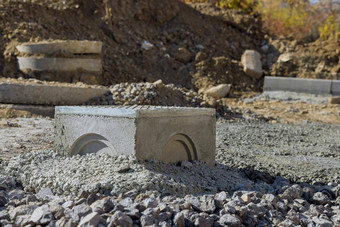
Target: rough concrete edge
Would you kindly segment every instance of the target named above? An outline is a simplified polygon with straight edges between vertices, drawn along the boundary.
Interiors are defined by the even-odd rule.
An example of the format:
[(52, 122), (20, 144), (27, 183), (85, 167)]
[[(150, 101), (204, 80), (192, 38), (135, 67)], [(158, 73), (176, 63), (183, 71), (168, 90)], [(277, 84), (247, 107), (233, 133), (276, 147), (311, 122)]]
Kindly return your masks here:
[(67, 58), (45, 57), (17, 57), (18, 63), (18, 68), (21, 70), (45, 71), (60, 71), (71, 72), (80, 69), (91, 72), (98, 72), (98, 73), (102, 72), (102, 60), (99, 58)]
[(93, 107), (103, 107), (101, 108), (90, 108), (94, 106), (56, 106), (56, 114), (88, 115), (95, 116), (117, 117), (126, 118), (133, 118), (156, 117), (179, 116), (216, 116), (216, 110), (212, 108), (202, 108), (180, 107), (153, 109), (130, 109), (124, 108), (120, 109), (119, 106), (115, 107), (97, 106)]
[[(264, 83), (263, 90), (264, 92), (277, 91), (290, 91), (300, 93), (322, 94), (332, 94), (332, 85), (334, 81), (338, 81), (337, 80), (333, 80), (317, 79), (300, 78), (282, 77), (278, 77), (266, 76), (264, 79)], [(279, 82), (280, 80), (284, 80), (289, 81), (289, 80), (294, 81), (301, 81), (305, 80), (309, 82), (317, 83), (320, 82), (320, 83), (329, 82), (329, 92), (312, 92), (312, 90), (305, 89), (297, 90), (289, 90), (282, 88), (272, 88), (272, 86), (268, 86), (268, 80), (276, 80)]]
[[(90, 100), (94, 98), (103, 96), (105, 93), (109, 92), (109, 88), (96, 88), (78, 87), (62, 86), (58, 86), (39, 84), (20, 84), (18, 83), (14, 84), (10, 83), (0, 83), (0, 103), (20, 104), (25, 105), (47, 105), (52, 106), (61, 105), (59, 104), (57, 103), (63, 103), (62, 105), (78, 105), (83, 104)], [(19, 90), (21, 89), (21, 92), (23, 92), (23, 89), (29, 87), (33, 87), (34, 90), (36, 88), (35, 87), (42, 89), (56, 88), (61, 90), (62, 91), (58, 91), (66, 96), (68, 91), (73, 90), (71, 93), (76, 89), (78, 92), (78, 94), (80, 90), (81, 92), (91, 90), (96, 90), (96, 94), (92, 95), (86, 99), (81, 100), (77, 100), (77, 102), (69, 102), (64, 100), (69, 100), (69, 98), (65, 99), (65, 97), (60, 99), (57, 101), (50, 99), (51, 100), (46, 99), (43, 101), (38, 103), (33, 101), (24, 101), (19, 99), (13, 100), (13, 98), (11, 99), (2, 99), (1, 92), (5, 91), (1, 89), (1, 85), (8, 86), (17, 86), (13, 88)], [(34, 92), (33, 92), (33, 96), (41, 95)], [(63, 100), (62, 102), (59, 100)]]
[(186, 116), (186, 117), (195, 116), (216, 116), (216, 110), (212, 108), (198, 108), (188, 107), (184, 107), (182, 108), (177, 108), (161, 109), (157, 109), (151, 110), (143, 109), (137, 110), (137, 116), (138, 118), (142, 118), (147, 117), (147, 118), (156, 117), (181, 116), (181, 117)]
[(57, 40), (53, 41), (45, 41), (33, 43), (23, 43), (19, 45), (16, 47), (18, 51), (22, 53), (33, 54), (52, 54), (57, 51), (60, 51), (68, 53), (79, 54), (85, 53), (88, 54), (101, 54), (102, 50), (102, 44), (104, 44), (100, 41), (76, 40)]
[(114, 113), (113, 113), (111, 108), (105, 108), (103, 105), (103, 108), (94, 108), (91, 110), (90, 108), (94, 106), (56, 106), (55, 109), (55, 115), (79, 115), (98, 116), (109, 117), (130, 118), (136, 118), (137, 115), (136, 110), (130, 109), (125, 109), (121, 110), (119, 109), (115, 109)]
[[(335, 96), (340, 96), (340, 80), (332, 80), (331, 87), (331, 94)], [(334, 85), (337, 84), (337, 86)]]

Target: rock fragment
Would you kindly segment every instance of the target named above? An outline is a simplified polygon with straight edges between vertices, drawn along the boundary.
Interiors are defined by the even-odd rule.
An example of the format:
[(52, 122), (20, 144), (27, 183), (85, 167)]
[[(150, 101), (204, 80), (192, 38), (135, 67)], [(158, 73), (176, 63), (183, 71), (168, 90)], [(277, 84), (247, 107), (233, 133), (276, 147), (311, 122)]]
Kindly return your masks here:
[(219, 220), (219, 222), (221, 225), (233, 227), (237, 227), (241, 226), (241, 221), (237, 218), (234, 216), (230, 214), (226, 214), (222, 216)]
[(78, 227), (94, 227), (98, 226), (98, 225), (102, 219), (100, 215), (96, 212), (93, 212), (89, 214), (82, 219), (79, 224)]
[(262, 65), (260, 57), (260, 55), (257, 51), (253, 50), (246, 50), (242, 56), (241, 59), (241, 64), (242, 62), (244, 72), (249, 76), (256, 79), (260, 78), (262, 75)]
[(312, 200), (312, 202), (318, 205), (324, 205), (328, 203), (329, 201), (329, 200), (328, 196), (324, 194), (321, 192), (316, 192), (313, 196), (311, 200)]
[(175, 57), (175, 59), (183, 63), (187, 63), (192, 60), (192, 53), (186, 49), (184, 48), (178, 48), (178, 49), (174, 57)]
[(53, 220), (54, 220), (54, 216), (53, 215), (50, 211), (48, 205), (44, 205), (35, 209), (31, 216), (30, 221), (34, 223), (35, 224), (47, 224)]
[(127, 215), (120, 211), (116, 211), (112, 217), (111, 217), (109, 225), (111, 227), (115, 226), (128, 227), (132, 227), (133, 222), (131, 218)]
[(49, 188), (44, 188), (40, 189), (40, 190), (37, 195), (37, 197), (43, 199), (47, 196), (52, 196), (54, 195), (51, 189)]
[(231, 88), (231, 85), (229, 84), (221, 84), (216, 86), (215, 86), (208, 89), (209, 90), (204, 91), (204, 94), (206, 94), (218, 99), (226, 97), (229, 92)]
[(181, 213), (177, 213), (174, 218), (174, 224), (179, 227), (184, 227), (185, 225), (185, 219), (183, 214)]

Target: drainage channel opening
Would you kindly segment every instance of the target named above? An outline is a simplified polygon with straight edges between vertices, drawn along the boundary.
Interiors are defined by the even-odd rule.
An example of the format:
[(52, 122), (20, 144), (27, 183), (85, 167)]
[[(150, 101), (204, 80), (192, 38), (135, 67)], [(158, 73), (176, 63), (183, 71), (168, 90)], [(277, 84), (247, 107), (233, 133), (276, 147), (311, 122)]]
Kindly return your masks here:
[(98, 134), (93, 133), (89, 133), (82, 136), (77, 139), (73, 144), (70, 151), (70, 154), (73, 155), (79, 154), (82, 155), (93, 153), (103, 154), (107, 154), (113, 156), (117, 155), (117, 153), (114, 148), (112, 144), (104, 137)]
[(174, 135), (168, 140), (168, 142), (162, 151), (162, 155), (161, 160), (164, 161), (173, 163), (185, 160), (191, 161), (196, 160), (198, 160), (197, 153), (195, 146), (192, 140), (188, 136), (184, 134), (179, 133)]

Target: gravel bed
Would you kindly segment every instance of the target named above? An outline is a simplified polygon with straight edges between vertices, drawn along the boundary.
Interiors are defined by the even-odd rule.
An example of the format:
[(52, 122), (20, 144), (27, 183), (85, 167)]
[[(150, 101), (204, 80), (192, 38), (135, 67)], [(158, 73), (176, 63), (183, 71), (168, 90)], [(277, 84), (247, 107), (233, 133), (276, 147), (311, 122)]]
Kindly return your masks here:
[(60, 195), (75, 195), (82, 190), (94, 193), (100, 192), (109, 195), (118, 195), (133, 189), (139, 192), (149, 191), (177, 195), (193, 194), (207, 191), (211, 192), (235, 190), (251, 183), (248, 179), (242, 177), (239, 171), (223, 165), (209, 166), (199, 162), (184, 162), (180, 165), (171, 164), (167, 164), (159, 162), (137, 162), (133, 156), (123, 156), (113, 157), (106, 155), (100, 155), (92, 154), (84, 156), (79, 155), (70, 157), (62, 156), (57, 154), (52, 150), (47, 150), (24, 154), (12, 159), (2, 171), (3, 176), (11, 177), (15, 179), (23, 185), (26, 191), (36, 192), (45, 187), (51, 187), (54, 193)]
[(222, 122), (217, 125), (217, 148), (218, 152), (217, 159), (219, 163), (232, 167), (243, 169), (255, 178), (259, 179), (268, 179), (268, 176), (274, 176), (281, 175), (292, 181), (313, 183), (318, 182), (326, 183), (333, 182), (340, 183), (340, 125), (335, 125), (315, 123), (295, 124), (271, 124), (259, 121), (249, 121), (245, 122)]
[(48, 118), (16, 118), (14, 119), (0, 119), (0, 163), (8, 162), (9, 159), (24, 153), (45, 149), (53, 146), (54, 134), (53, 121)]
[(247, 184), (239, 190), (230, 192), (224, 191), (216, 193), (207, 192), (199, 195), (188, 194), (184, 196), (176, 196), (165, 193), (144, 193), (133, 190), (122, 193), (117, 196), (110, 196), (99, 193), (92, 193), (88, 191), (80, 191), (77, 196), (55, 195), (50, 188), (42, 188), (36, 193), (31, 193), (18, 188), (13, 178), (5, 180), (2, 178), (0, 182), (0, 226), (34, 226), (38, 225), (59, 226), (161, 226), (301, 226), (340, 226), (340, 185), (336, 184), (320, 185), (312, 185), (304, 183), (294, 184), (281, 177), (277, 177), (273, 184), (257, 183), (251, 190)]
[(217, 143), (216, 166), (211, 167), (199, 162), (183, 162), (176, 164), (166, 164), (158, 162), (137, 162), (133, 156), (112, 157), (105, 155), (94, 155), (66, 157), (54, 153), (52, 149), (45, 149), (20, 155), (0, 165), (0, 226), (33, 226), (37, 225), (60, 226), (340, 226), (340, 189), (339, 168), (340, 126), (323, 124), (310, 123), (299, 125), (271, 124), (256, 120), (229, 121), (219, 120), (217, 126)]
[(329, 97), (331, 97), (331, 95), (325, 94), (319, 94), (301, 93), (285, 91), (266, 91), (252, 98), (247, 98), (243, 100), (246, 102), (251, 102), (259, 100), (268, 100), (266, 101), (272, 100), (276, 100), (292, 102), (303, 102), (317, 104), (321, 103), (323, 104), (327, 104), (328, 102)]

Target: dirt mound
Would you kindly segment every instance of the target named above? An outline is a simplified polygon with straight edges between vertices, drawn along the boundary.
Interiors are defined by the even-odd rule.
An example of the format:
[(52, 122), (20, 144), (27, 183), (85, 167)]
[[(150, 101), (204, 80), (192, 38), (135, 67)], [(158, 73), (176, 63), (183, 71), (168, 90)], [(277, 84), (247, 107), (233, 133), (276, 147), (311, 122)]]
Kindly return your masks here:
[(282, 39), (271, 40), (268, 45), (269, 49), (267, 53), (263, 53), (264, 59), (264, 66), (269, 74), (273, 76), (284, 76), (291, 77), (310, 78), (331, 79), (340, 80), (340, 41), (332, 39), (326, 40), (322, 40), (320, 39), (310, 43), (299, 43), (296, 41), (291, 41)]
[[(262, 39), (250, 17), (245, 21), (224, 17), (219, 9), (208, 4), (197, 6), (203, 13), (179, 1), (154, 0), (140, 1), (125, 0), (121, 1), (106, 0), (102, 1), (79, 0), (59, 1), (34, 0), (29, 1), (0, 1), (0, 20), (4, 22), (0, 24), (0, 53), (0, 72), (7, 77), (28, 77), (17, 70), (16, 61), (17, 52), (15, 46), (22, 42), (62, 39), (85, 40), (96, 40), (103, 41), (103, 74), (99, 80), (101, 84), (108, 85), (124, 82), (151, 82), (161, 79), (166, 83), (180, 84), (185, 87), (197, 90), (207, 85), (192, 80), (197, 70), (195, 58), (199, 52), (203, 52), (208, 59), (223, 57), (228, 61), (239, 60), (245, 49), (253, 49), (258, 46)], [(242, 69), (238, 68), (232, 71), (234, 77), (231, 81), (236, 85), (244, 82), (244, 79), (238, 80), (238, 76), (244, 77)], [(223, 73), (216, 74), (220, 80), (227, 76), (231, 69), (226, 66)], [(76, 82), (80, 79), (71, 74), (67, 82)], [(40, 75), (32, 76), (41, 79), (48, 79)], [(218, 82), (210, 79), (212, 85)], [(248, 80), (252, 85), (255, 81)]]

